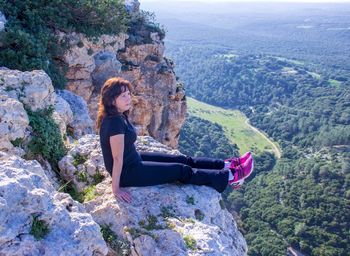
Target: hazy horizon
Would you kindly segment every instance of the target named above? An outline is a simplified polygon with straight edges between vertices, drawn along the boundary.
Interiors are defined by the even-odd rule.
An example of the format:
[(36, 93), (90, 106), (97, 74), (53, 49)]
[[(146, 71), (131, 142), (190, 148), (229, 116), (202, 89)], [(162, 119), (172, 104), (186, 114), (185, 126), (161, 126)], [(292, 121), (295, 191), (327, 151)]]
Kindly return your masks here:
[[(255, 3), (253, 2), (262, 3), (264, 2), (269, 3), (271, 2), (276, 3), (316, 3), (314, 4), (321, 3), (330, 3), (328, 4), (337, 3), (350, 3), (350, 0), (244, 0), (246, 1), (240, 0), (217, 0), (214, 2), (211, 0), (170, 0), (166, 2), (201, 2), (210, 3), (214, 4), (218, 2), (223, 3), (248, 3), (246, 2)], [(139, 0), (140, 3), (147, 2), (160, 2), (164, 3), (164, 1), (158, 0)]]

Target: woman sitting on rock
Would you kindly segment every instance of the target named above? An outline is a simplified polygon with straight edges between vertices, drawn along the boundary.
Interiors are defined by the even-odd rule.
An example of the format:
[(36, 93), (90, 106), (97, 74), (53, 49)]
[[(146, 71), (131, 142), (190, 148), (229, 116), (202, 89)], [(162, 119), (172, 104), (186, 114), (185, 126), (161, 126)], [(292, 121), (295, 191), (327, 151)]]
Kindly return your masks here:
[(244, 181), (251, 173), (253, 169), (253, 161), (250, 151), (238, 158), (233, 157), (225, 160), (216, 159), (204, 157), (196, 157), (149, 152), (138, 152), (134, 144), (136, 140), (137, 136), (134, 126), (128, 121), (128, 113), (131, 106), (131, 83), (119, 77), (107, 80), (101, 90), (97, 121), (97, 126), (99, 130), (102, 152), (106, 169), (112, 175), (112, 190), (115, 196), (119, 199), (127, 202), (131, 202), (131, 195), (121, 187), (140, 186), (148, 186), (179, 181), (186, 184), (205, 185), (212, 187), (221, 194), (229, 184), (234, 189), (239, 188)]

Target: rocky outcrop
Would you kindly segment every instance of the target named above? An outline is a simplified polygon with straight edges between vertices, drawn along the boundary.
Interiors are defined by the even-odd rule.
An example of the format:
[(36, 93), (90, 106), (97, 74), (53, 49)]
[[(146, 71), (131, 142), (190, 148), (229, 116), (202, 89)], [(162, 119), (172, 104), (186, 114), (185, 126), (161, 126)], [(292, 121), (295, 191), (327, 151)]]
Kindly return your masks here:
[(23, 72), (16, 70), (4, 69), (0, 69), (0, 91), (5, 92), (8, 96), (13, 98), (23, 103), (24, 106), (32, 111), (36, 111), (38, 110), (47, 108), (54, 105), (56, 98), (50, 77), (42, 70), (36, 70), (29, 72)]
[[(237, 226), (232, 216), (225, 208), (220, 194), (213, 189), (205, 186), (186, 185), (179, 183), (145, 187), (137, 187), (126, 188), (131, 194), (133, 199), (131, 204), (119, 201), (113, 196), (111, 188), (111, 178), (104, 168), (102, 154), (99, 146), (99, 139), (97, 135), (86, 135), (79, 140), (59, 164), (62, 174), (76, 185), (80, 191), (94, 191), (83, 202), (86, 209), (101, 226), (109, 226), (119, 240), (128, 245), (131, 255), (155, 256), (160, 255), (245, 255), (247, 251), (245, 240), (237, 229)], [(181, 153), (157, 142), (150, 137), (138, 137), (137, 145), (138, 151), (157, 151), (175, 154)], [(96, 186), (95, 176), (103, 177)]]
[(57, 90), (57, 94), (65, 100), (68, 104), (72, 113), (72, 119), (67, 120), (65, 124), (68, 124), (68, 128), (70, 135), (74, 138), (79, 138), (84, 135), (94, 133), (94, 126), (93, 122), (90, 117), (87, 105), (83, 98), (67, 90)]
[(53, 118), (59, 126), (62, 135), (66, 134), (67, 130), (67, 124), (69, 124), (73, 122), (73, 113), (70, 106), (66, 100), (62, 97), (56, 94), (56, 98), (54, 106), (55, 110), (53, 114)]
[(0, 150), (20, 155), (25, 153), (18, 147), (14, 147), (21, 141), (28, 139), (30, 132), (29, 121), (27, 113), (27, 110), (35, 111), (47, 108), (54, 105), (56, 100), (56, 96), (52, 85), (51, 80), (45, 72), (37, 70), (30, 72), (24, 72), (4, 68), (0, 70), (0, 131), (1, 135), (0, 144)]
[(36, 161), (27, 161), (15, 156), (0, 152), (0, 217), (1, 221), (0, 226), (0, 255), (106, 255), (108, 250), (100, 232), (100, 228), (82, 205), (74, 201), (68, 194), (57, 192), (51, 184), (40, 164)]
[(130, 46), (118, 55), (120, 60), (127, 64), (127, 69), (120, 75), (132, 82), (134, 86), (135, 93), (133, 109), (131, 111), (131, 119), (138, 128), (139, 135), (150, 135), (164, 144), (174, 148), (177, 147), (179, 133), (185, 118), (186, 108), (185, 94), (181, 87), (178, 86), (175, 75), (173, 70), (174, 66), (172, 62), (163, 57), (164, 47), (162, 44), (148, 44), (144, 45), (138, 45)]
[[(59, 37), (69, 42), (70, 48), (63, 57), (63, 61), (68, 65), (67, 77), (68, 81), (67, 89), (82, 97), (87, 102), (91, 119), (96, 120), (99, 93), (104, 82), (110, 77), (119, 76), (129, 80), (134, 86), (134, 98), (130, 118), (137, 128), (139, 135), (150, 135), (166, 145), (176, 148), (180, 129), (185, 119), (186, 107), (185, 95), (182, 86), (179, 86), (174, 71), (174, 64), (164, 56), (164, 45), (161, 35), (156, 31), (148, 31), (144, 25), (141, 31), (137, 31), (137, 35), (129, 34), (121, 34), (113, 36), (104, 35), (95, 40), (89, 40), (82, 34), (73, 33), (68, 35), (61, 33)], [(141, 20), (146, 18), (140, 16), (138, 1), (125, 1), (126, 8)]]
[(29, 120), (26, 112), (24, 109), (23, 104), (16, 100), (7, 96), (0, 91), (0, 150), (9, 152), (13, 154), (24, 155), (24, 151), (18, 147), (16, 148), (13, 144), (14, 141), (23, 139), (23, 138), (27, 137), (27, 128), (29, 124)]
[(45, 72), (40, 70), (36, 70), (29, 72), (24, 72), (2, 68), (0, 72), (0, 150), (21, 156), (23, 156), (24, 152), (19, 145), (24, 141), (28, 141), (30, 134), (29, 120), (27, 111), (36, 111), (53, 107), (53, 118), (58, 125), (60, 129), (62, 137), (66, 136), (67, 130), (72, 132), (69, 135), (76, 138), (86, 134), (93, 133), (93, 123), (89, 116), (86, 103), (82, 98), (67, 91), (61, 91), (58, 96), (53, 88), (51, 80)]
[[(128, 37), (125, 33), (118, 36), (103, 35), (96, 41), (89, 41), (83, 34), (73, 33), (67, 35), (61, 32), (60, 37), (69, 42), (69, 48), (63, 57), (64, 62), (68, 65), (68, 71), (66, 75), (68, 81), (66, 89), (67, 89), (82, 97), (88, 103), (94, 91), (99, 92), (98, 88), (93, 88), (93, 77), (100, 72), (99, 67), (103, 62), (104, 56), (115, 53), (119, 50), (125, 48), (125, 41)], [(116, 69), (111, 75), (116, 75), (120, 70)], [(106, 62), (108, 62), (109, 58), (106, 58)], [(118, 67), (118, 63), (116, 63), (116, 67)]]

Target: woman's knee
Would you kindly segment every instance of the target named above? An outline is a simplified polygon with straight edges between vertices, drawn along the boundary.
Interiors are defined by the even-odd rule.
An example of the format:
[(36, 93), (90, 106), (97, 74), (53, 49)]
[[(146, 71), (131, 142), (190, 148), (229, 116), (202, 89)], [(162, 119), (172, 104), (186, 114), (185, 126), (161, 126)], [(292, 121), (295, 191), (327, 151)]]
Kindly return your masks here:
[(194, 167), (194, 163), (195, 165), (193, 158), (190, 156), (182, 156), (184, 160), (184, 163), (189, 166), (192, 167)]
[(191, 167), (187, 165), (181, 165), (181, 173), (180, 178), (179, 180), (184, 183), (188, 183), (190, 181), (193, 174), (193, 171)]

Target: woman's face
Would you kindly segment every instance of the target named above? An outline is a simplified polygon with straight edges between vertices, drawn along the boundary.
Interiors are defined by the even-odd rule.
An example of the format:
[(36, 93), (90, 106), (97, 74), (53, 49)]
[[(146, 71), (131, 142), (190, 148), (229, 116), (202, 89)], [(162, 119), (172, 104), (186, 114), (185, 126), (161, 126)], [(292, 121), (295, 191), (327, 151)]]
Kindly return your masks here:
[(115, 105), (120, 113), (122, 113), (130, 109), (131, 107), (131, 94), (128, 88), (126, 88), (126, 91), (121, 94), (117, 97), (116, 97), (115, 101)]

